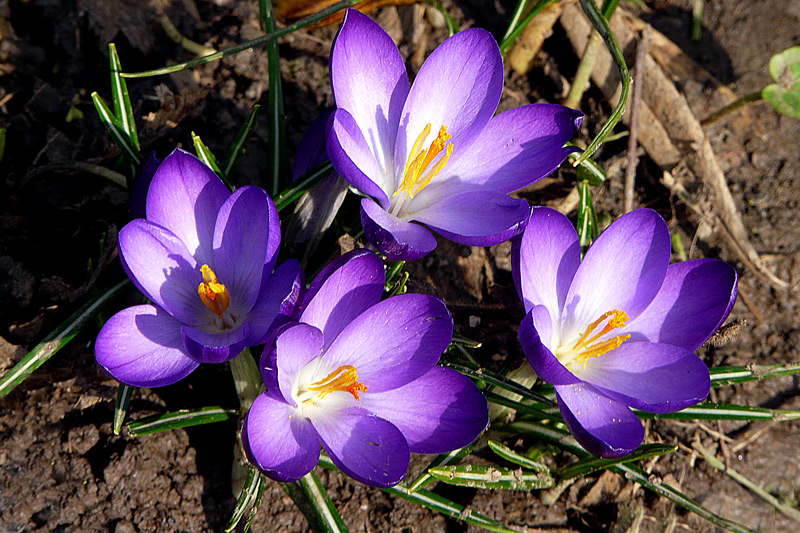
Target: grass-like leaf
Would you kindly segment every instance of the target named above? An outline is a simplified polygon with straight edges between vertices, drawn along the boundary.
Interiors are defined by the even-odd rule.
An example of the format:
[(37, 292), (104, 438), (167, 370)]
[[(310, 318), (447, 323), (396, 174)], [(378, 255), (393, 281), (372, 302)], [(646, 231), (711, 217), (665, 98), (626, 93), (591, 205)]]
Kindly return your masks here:
[(450, 368), (474, 379), (481, 380), (519, 395), (530, 400), (550, 406), (555, 407), (556, 403), (550, 399), (535, 392), (530, 389), (519, 384), (512, 380), (485, 369), (464, 361), (457, 362), (443, 359), (439, 363), (440, 366)]
[(581, 256), (585, 254), (591, 244), (599, 236), (599, 227), (597, 217), (592, 198), (588, 179), (577, 182), (579, 190), (578, 219), (576, 224), (580, 242)]
[[(580, 4), (585, 14), (604, 41), (617, 68), (621, 83), (621, 91), (619, 100), (608, 120), (585, 150), (579, 157), (575, 164), (576, 166), (592, 156), (609, 135), (621, 117), (627, 103), (630, 86), (630, 76), (621, 50), (609, 26), (605, 16), (599, 10), (594, 0), (580, 0)], [(613, 0), (607, 3), (616, 5)], [(608, 11), (613, 12), (613, 8)]]
[(763, 420), (793, 420), (800, 419), (800, 411), (772, 409), (721, 403), (704, 403), (689, 407), (677, 412), (671, 413), (658, 414), (636, 411), (639, 417), (645, 419), (684, 419), (727, 420), (746, 420), (750, 421)]
[(243, 155), (255, 129), (260, 109), (260, 105), (256, 104), (249, 114), (243, 125), (238, 132), (232, 144), (229, 148), (225, 156), (221, 169), (220, 169), (224, 176), (229, 177), (234, 173)]
[(113, 140), (132, 164), (138, 165), (142, 159), (142, 155), (131, 140), (127, 133), (123, 130), (120, 122), (111, 111), (96, 91), (91, 96), (99, 117), (104, 126), (111, 136)]
[(114, 43), (109, 43), (108, 47), (109, 51), (112, 93), (112, 98), (114, 106), (114, 113), (118, 120), (120, 128), (127, 134), (134, 148), (140, 151), (140, 146), (132, 107), (126, 83), (122, 75), (122, 70), (118, 54)]
[(545, 465), (515, 452), (506, 446), (498, 442), (489, 439), (488, 445), (491, 450), (499, 456), (507, 461), (511, 462), (529, 470), (542, 473), (550, 473), (550, 469)]
[(499, 45), (500, 51), (503, 56), (509, 51), (521, 34), (539, 12), (543, 8), (553, 0), (540, 0), (531, 10), (524, 19), (520, 19), (528, 2), (525, 0), (520, 0), (517, 5), (506, 33)]
[(123, 424), (127, 414), (131, 398), (135, 387), (123, 384), (120, 384), (118, 389), (114, 411), (113, 428), (114, 435), (119, 435)]
[(36, 346), (0, 380), (0, 399), (7, 395), (33, 372), (46, 362), (62, 348), (99, 314), (105, 305), (118, 295), (130, 282), (126, 279), (102, 294), (87, 302), (63, 322), (51, 333)]
[(409, 492), (414, 492), (422, 488), (435, 480), (428, 470), (435, 467), (461, 463), (460, 462), (473, 450), (474, 444), (446, 453), (438, 455), (422, 472), (414, 481), (408, 485)]
[[(666, 484), (652, 478), (644, 470), (629, 464), (618, 464), (607, 468), (613, 472), (617, 473), (664, 497), (715, 525), (736, 533), (755, 533), (751, 529), (739, 523), (722, 517), (714, 513), (683, 493)], [(529, 422), (514, 422), (505, 428), (514, 435), (526, 434), (551, 443), (582, 458), (590, 457), (589, 453), (579, 445), (566, 429), (560, 426), (546, 425)]]
[(131, 436), (137, 437), (182, 428), (224, 421), (237, 418), (240, 410), (234, 409), (227, 409), (216, 406), (209, 406), (196, 409), (171, 412), (149, 416), (129, 423), (128, 430)]
[(589, 474), (598, 470), (605, 469), (616, 465), (667, 454), (677, 450), (677, 446), (655, 443), (657, 444), (644, 444), (628, 455), (620, 458), (612, 459), (603, 459), (590, 456), (575, 462), (564, 468), (558, 474), (561, 479), (567, 479), (581, 476)]
[[(597, 162), (590, 158), (588, 158), (580, 162), (576, 167), (576, 171), (579, 181), (584, 180), (588, 181), (591, 186), (601, 186), (607, 179), (607, 175)], [(568, 156), (570, 161), (574, 163), (580, 159), (580, 153), (573, 153)], [(571, 143), (566, 144), (571, 145)]]
[(282, 211), (303, 194), (317, 182), (328, 175), (333, 171), (333, 167), (329, 161), (324, 161), (311, 169), (296, 180), (297, 185), (282, 192), (275, 197), (275, 204), (278, 212)]
[(460, 465), (442, 466), (429, 469), (430, 474), (437, 479), (447, 484), (484, 489), (529, 490), (548, 488), (554, 486), (554, 478), (550, 472), (534, 472), (526, 471), (521, 468), (513, 469), (484, 465), (458, 464)]
[[(312, 471), (298, 481), (279, 484), (292, 499), (307, 519), (312, 530), (319, 533), (345, 533), (349, 531), (334, 505), (330, 499), (316, 474)], [(328, 457), (324, 458), (329, 461)]]
[(268, 479), (253, 466), (249, 466), (246, 478), (232, 514), (225, 528), (226, 533), (233, 531), (244, 516), (246, 512), (250, 511), (248, 522), (244, 529), (245, 533), (249, 528), (250, 524), (257, 510)]
[(784, 364), (756, 365), (720, 367), (710, 369), (712, 387), (717, 387), (728, 385), (760, 380), (770, 378), (800, 374), (800, 363), (788, 363)]
[(219, 166), (213, 153), (205, 144), (199, 136), (192, 132), (191, 134), (196, 153), (199, 158), (216, 173), (226, 186), (230, 192), (234, 192), (234, 188), (228, 179), (227, 175)]
[(157, 76), (176, 72), (221, 59), (255, 47), (263, 45), (278, 38), (314, 24), (335, 13), (352, 6), (363, 0), (343, 0), (316, 13), (278, 30), (257, 38), (210, 55), (167, 67), (135, 73), (123, 73), (124, 78), (139, 78)]

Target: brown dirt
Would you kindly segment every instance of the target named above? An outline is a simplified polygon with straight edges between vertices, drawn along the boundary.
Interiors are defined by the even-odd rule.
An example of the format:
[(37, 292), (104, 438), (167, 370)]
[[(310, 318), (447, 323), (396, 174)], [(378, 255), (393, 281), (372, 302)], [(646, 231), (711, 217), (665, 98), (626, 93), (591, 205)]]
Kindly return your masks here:
[[(9, 130), (0, 172), (0, 373), (5, 371), (81, 304), (85, 285), (101, 256), (101, 242), (129, 220), (126, 192), (88, 173), (49, 170), (28, 179), (27, 173), (46, 166), (84, 160), (114, 168), (118, 156), (95, 115), (88, 94), (96, 90), (109, 101), (106, 42), (115, 41), (127, 72), (191, 58), (162, 34), (154, 15), (164, 10), (184, 35), (220, 49), (259, 35), (256, 2), (198, 0), (135, 2), (15, 0), (0, 3), (0, 126)], [(116, 383), (95, 366), (91, 345), (97, 329), (90, 327), (0, 404), (0, 529), (4, 531), (220, 531), (235, 504), (230, 487), (235, 423), (135, 438), (111, 434)], [(754, 243), (774, 274), (795, 284), (800, 277), (797, 255), (800, 232), (796, 212), (800, 195), (799, 123), (760, 103), (750, 107), (754, 119), (747, 129), (725, 120), (707, 130)], [(254, 103), (267, 104), (266, 51), (256, 50), (190, 72), (129, 82), (144, 145), (163, 155), (176, 146), (191, 147), (189, 132), (194, 131), (217, 153), (222, 155)], [(667, 35), (740, 96), (769, 84), (768, 57), (800, 41), (800, 1), (764, 0), (756, 6), (734, 0), (707, 0), (702, 41), (690, 42), (688, 1), (658, 0), (643, 18)], [(706, 523), (612, 474), (596, 474), (572, 484), (551, 506), (542, 505), (537, 492), (486, 492), (437, 486), (448, 497), (513, 526), (567, 531), (626, 530), (642, 511), (645, 531), (663, 531), (673, 516), (682, 530), (713, 529)], [(656, 207), (681, 234), (692, 257), (718, 257), (732, 262), (741, 272), (741, 295), (732, 316), (748, 320), (741, 333), (726, 346), (701, 352), (712, 366), (797, 361), (800, 338), (797, 296), (772, 290), (740, 265), (716, 234), (675, 202), (658, 182), (659, 171), (645, 159), (639, 166), (637, 204)], [(449, 302), (462, 334), (486, 342), (479, 355), (490, 367), (520, 356), (515, 330), (521, 316), (511, 280), (507, 244), (487, 250), (442, 243), (433, 255), (409, 266), (412, 290), (437, 294)], [(796, 502), (800, 495), (798, 423), (682, 423), (663, 421), (648, 424), (648, 440), (687, 444), (694, 438), (717, 452), (720, 432), (730, 449), (761, 431), (757, 439), (729, 457), (731, 466), (785, 501)], [(763, 531), (795, 530), (797, 526), (684, 448), (645, 467), (718, 513)], [(332, 100), (327, 77), (327, 56), (334, 28), (323, 28), (291, 35), (280, 42), (289, 152), (293, 152), (305, 127)], [(455, 532), (475, 529), (321, 470), (320, 475), (351, 531)], [(578, 63), (558, 26), (528, 76), (509, 75), (501, 109), (539, 100), (555, 101)], [(224, 366), (204, 367), (180, 384), (162, 389), (136, 391), (130, 417), (204, 405), (210, 389), (218, 394), (213, 402), (234, 408), (237, 399)], [(783, 378), (717, 390), (717, 401), (800, 410), (798, 380)], [(306, 522), (277, 484), (269, 483), (254, 527), (256, 531), (304, 531)], [(445, 3), (462, 25), (483, 26), (500, 38), (515, 1)], [(608, 144), (595, 158), (612, 171), (609, 183), (596, 193), (601, 208), (615, 215), (620, 213), (625, 140)], [(235, 182), (264, 184), (266, 121), (262, 115), (259, 135), (252, 141)], [(596, 132), (609, 109), (594, 88), (584, 100), (584, 141)], [(574, 177), (566, 170), (528, 196), (537, 204), (564, 198)], [(408, 58), (417, 50), (409, 24), (413, 8), (401, 8), (394, 32)], [(96, 287), (101, 291), (123, 277), (116, 261), (101, 274)], [(428, 52), (446, 36), (425, 18), (422, 23)], [(689, 79), (683, 88), (696, 109), (703, 109), (703, 86)], [(390, 9), (376, 15), (386, 24), (398, 18)], [(66, 122), (71, 104), (85, 117)], [(412, 463), (413, 474), (425, 465), (424, 457)], [(481, 318), (476, 328), (467, 327), (471, 317)]]

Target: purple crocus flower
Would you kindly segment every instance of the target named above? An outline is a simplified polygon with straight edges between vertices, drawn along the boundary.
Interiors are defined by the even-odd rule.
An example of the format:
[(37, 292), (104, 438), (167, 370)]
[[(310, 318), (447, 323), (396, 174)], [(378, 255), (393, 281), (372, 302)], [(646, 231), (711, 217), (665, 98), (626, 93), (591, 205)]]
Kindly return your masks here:
[(575, 148), (563, 146), (573, 137), (582, 120), (582, 113), (559, 105), (537, 104), (516, 108), (493, 117), (501, 96), (503, 81), (503, 64), (497, 43), (485, 29), (469, 29), (450, 37), (429, 56), (410, 88), (403, 59), (388, 34), (367, 16), (349, 9), (331, 51), (330, 73), (337, 109), (328, 124), (327, 152), (335, 169), (361, 192), (370, 197), (361, 201), (361, 218), (367, 240), (390, 258), (410, 260), (424, 256), (436, 247), (436, 239), (428, 228), (453, 241), (467, 245), (486, 246), (497, 244), (521, 232), (530, 210), (526, 201), (507, 196), (553, 172)]
[(233, 358), (245, 347), (264, 342), (271, 329), (291, 315), (302, 286), (302, 273), (296, 261), (284, 263), (272, 274), (280, 241), (279, 221), (274, 203), (261, 188), (247, 186), (231, 194), (213, 171), (192, 155), (177, 149), (158, 166), (147, 193), (146, 219), (136, 219), (127, 224), (119, 233), (119, 253), (123, 267), (134, 285), (154, 303), (130, 307), (114, 315), (99, 332), (95, 347), (97, 362), (117, 380), (128, 385), (153, 387), (171, 384), (183, 378), (204, 362), (219, 363)]
[(310, 472), (319, 460), (320, 442), (337, 467), (354, 479), (373, 486), (389, 487), (403, 479), (409, 463), (409, 453), (441, 453), (462, 447), (473, 441), (488, 424), (488, 406), (479, 389), (462, 374), (435, 365), (452, 337), (453, 320), (442, 301), (429, 295), (405, 294), (380, 301), (385, 280), (382, 262), (374, 253), (362, 250), (349, 253), (327, 266), (313, 282), (301, 305), (300, 323), (283, 327), (272, 346), (266, 348), (260, 366), (268, 390), (256, 399), (245, 420), (242, 437), (248, 457), (265, 474), (278, 481), (294, 481)]
[(592, 244), (581, 263), (579, 241), (575, 229), (565, 216), (549, 208), (534, 208), (527, 228), (517, 243), (512, 263), (517, 287), (528, 313), (520, 326), (519, 339), (530, 365), (541, 379), (554, 385), (562, 417), (578, 442), (594, 455), (611, 458), (627, 455), (642, 442), (644, 434), (640, 420), (629, 408), (656, 413), (674, 412), (694, 404), (707, 397), (710, 385), (709, 370), (695, 352), (723, 323), (733, 306), (737, 292), (737, 272), (719, 260), (702, 259), (670, 264), (670, 237), (664, 220), (652, 210), (640, 209), (619, 218)]

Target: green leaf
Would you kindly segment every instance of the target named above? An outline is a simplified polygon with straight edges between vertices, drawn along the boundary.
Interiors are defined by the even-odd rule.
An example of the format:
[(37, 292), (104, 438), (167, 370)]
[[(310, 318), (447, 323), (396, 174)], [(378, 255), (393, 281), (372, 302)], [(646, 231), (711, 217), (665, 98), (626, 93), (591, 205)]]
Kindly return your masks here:
[(260, 105), (256, 104), (249, 114), (243, 125), (238, 132), (223, 161), (221, 171), (225, 177), (229, 177), (234, 173), (244, 153), (254, 131), (256, 126), (260, 108)]
[[(629, 464), (620, 464), (609, 467), (611, 471), (619, 474), (666, 498), (715, 525), (722, 528), (739, 533), (755, 533), (751, 529), (734, 521), (722, 517), (714, 513), (676, 489), (651, 477), (644, 470)], [(505, 427), (503, 431), (508, 431), (515, 435), (526, 434), (551, 443), (582, 458), (589, 457), (589, 453), (581, 446), (575, 440), (563, 426), (548, 426), (541, 424), (529, 422), (515, 422)]]
[(545, 465), (515, 452), (506, 446), (498, 442), (489, 439), (488, 444), (489, 448), (499, 456), (505, 460), (511, 462), (529, 470), (542, 473), (551, 473), (550, 469)]
[(773, 56), (769, 63), (769, 71), (776, 83), (769, 85), (762, 90), (763, 97), (780, 113), (800, 119), (800, 46), (795, 46)]
[(335, 13), (352, 6), (363, 0), (343, 0), (314, 14), (304, 18), (290, 25), (268, 34), (210, 55), (167, 67), (153, 70), (134, 73), (123, 73), (124, 78), (141, 78), (168, 74), (221, 59), (255, 47), (263, 45), (280, 37), (290, 34), (308, 26), (315, 24)]
[(196, 152), (199, 158), (216, 173), (227, 187), (229, 191), (233, 192), (234, 188), (228, 179), (226, 174), (221, 170), (214, 155), (201, 139), (200, 137), (193, 132), (191, 134)]
[(465, 348), (474, 349), (480, 348), (483, 344), (481, 342), (473, 340), (459, 334), (455, 333), (452, 336), (450, 346), (460, 346)]
[(637, 416), (643, 419), (687, 419), (692, 420), (696, 419), (717, 420), (747, 420), (751, 421), (760, 420), (794, 420), (800, 418), (800, 411), (788, 410), (781, 410), (730, 404), (718, 403), (703, 403), (672, 413), (657, 414), (640, 411), (636, 411)]
[(409, 492), (414, 492), (422, 488), (435, 480), (428, 470), (440, 466), (460, 463), (471, 452), (474, 447), (474, 443), (465, 447), (454, 450), (448, 453), (441, 454), (436, 457), (408, 487)]
[(510, 408), (514, 410), (520, 415), (528, 415), (538, 420), (552, 420), (561, 421), (561, 415), (557, 407), (553, 407), (539, 403), (533, 404), (528, 404), (517, 401), (506, 396), (489, 391), (484, 391), (484, 395), (489, 402)]
[[(586, 149), (579, 157), (575, 165), (579, 164), (591, 157), (609, 135), (621, 117), (627, 104), (630, 85), (630, 76), (621, 50), (609, 26), (605, 15), (598, 10), (594, 0), (580, 0), (581, 7), (594, 27), (602, 37), (617, 69), (621, 82), (621, 91), (619, 100), (610, 117)], [(612, 0), (604, 3), (604, 11), (612, 12), (619, 0)]]
[(499, 45), (501, 54), (504, 55), (509, 51), (521, 34), (543, 7), (550, 3), (553, 0), (540, 0), (531, 10), (525, 18), (520, 21), (521, 16), (527, 3), (525, 0), (521, 0), (517, 5), (511, 22), (505, 35)]
[(307, 519), (313, 531), (321, 533), (346, 533), (348, 529), (329, 497), (316, 474), (312, 471), (298, 481), (279, 484), (292, 499)]
[(455, 362), (443, 359), (439, 361), (439, 366), (450, 368), (474, 379), (481, 380), (519, 395), (530, 400), (550, 406), (555, 407), (556, 403), (552, 400), (521, 385), (512, 380), (485, 369), (464, 361)]
[(333, 171), (333, 167), (329, 161), (324, 161), (311, 169), (296, 180), (297, 185), (282, 192), (275, 198), (275, 204), (278, 212), (282, 211), (298, 198), (317, 182), (328, 175)]
[(131, 140), (127, 133), (123, 130), (120, 122), (114, 115), (96, 91), (91, 96), (99, 117), (104, 126), (111, 136), (114, 141), (131, 163), (138, 165), (142, 159), (142, 155)]
[(551, 472), (531, 472), (520, 469), (511, 469), (486, 465), (479, 465), (461, 464), (450, 466), (442, 466), (429, 469), (431, 475), (442, 482), (453, 485), (484, 489), (529, 490), (549, 488), (555, 484)]
[(257, 512), (261, 498), (267, 482), (267, 478), (257, 470), (254, 466), (250, 466), (243, 486), (230, 519), (229, 519), (224, 532), (229, 533), (234, 530), (249, 508), (250, 512), (247, 524), (243, 530), (248, 531), (251, 522)]
[(240, 410), (232, 409), (226, 409), (216, 406), (209, 406), (196, 409), (165, 413), (146, 417), (129, 423), (128, 428), (130, 435), (136, 437), (182, 428), (224, 421), (237, 418)]
[(609, 459), (603, 459), (590, 456), (575, 462), (562, 469), (558, 474), (560, 478), (567, 479), (581, 476), (589, 474), (598, 470), (605, 469), (616, 465), (653, 457), (668, 454), (677, 450), (677, 446), (662, 444), (643, 444), (632, 453), (621, 458)]
[[(283, 93), (278, 46), (276, 40), (272, 40), (266, 44), (268, 61), (268, 81), (269, 85), (268, 100), (268, 114), (267, 118), (269, 135), (268, 160), (268, 181), (270, 195), (275, 196), (280, 191), (283, 180), (283, 157), (285, 146), (285, 123)], [(272, 0), (259, 0), (262, 27), (268, 34), (276, 31), (276, 23), (272, 9)]]
[(127, 287), (130, 282), (126, 279), (110, 289), (103, 294), (92, 299), (82, 306), (36, 346), (0, 380), (0, 399), (7, 395), (33, 372), (46, 362), (61, 349), (98, 315), (105, 305), (118, 295), (123, 288)]
[(109, 43), (108, 47), (109, 51), (112, 93), (115, 115), (118, 120), (120, 128), (126, 133), (135, 149), (140, 151), (140, 146), (132, 108), (126, 83), (123, 77), (119, 57), (114, 43)]
[(115, 406), (113, 424), (113, 431), (115, 435), (119, 435), (126, 416), (128, 411), (130, 401), (135, 387), (123, 384), (120, 384), (118, 390)]
[(599, 236), (599, 226), (596, 212), (593, 203), (589, 184), (588, 180), (578, 181), (579, 195), (579, 199), (577, 224), (577, 231), (580, 239), (581, 257), (585, 254), (591, 244)]
[[(588, 181), (589, 185), (594, 186), (600, 186), (607, 180), (607, 176), (604, 170), (594, 160), (589, 158), (584, 160), (577, 164), (576, 171), (578, 181)], [(568, 157), (573, 163), (580, 158), (580, 153), (571, 153)], [(572, 143), (567, 143), (568, 145), (572, 145)]]
[(745, 366), (719, 367), (710, 369), (712, 387), (718, 387), (726, 385), (742, 383), (770, 378), (800, 374), (800, 363), (787, 363), (785, 364), (757, 365), (753, 364)]

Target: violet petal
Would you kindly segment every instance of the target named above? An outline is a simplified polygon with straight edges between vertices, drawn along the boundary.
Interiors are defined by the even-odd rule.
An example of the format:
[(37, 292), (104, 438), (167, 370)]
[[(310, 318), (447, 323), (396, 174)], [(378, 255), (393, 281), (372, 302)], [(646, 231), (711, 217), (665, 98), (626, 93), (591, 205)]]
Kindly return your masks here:
[(429, 230), (418, 224), (403, 221), (389, 214), (371, 199), (366, 198), (361, 201), (361, 220), (367, 240), (390, 259), (397, 260), (414, 260), (429, 254), (436, 246), (436, 239)]

